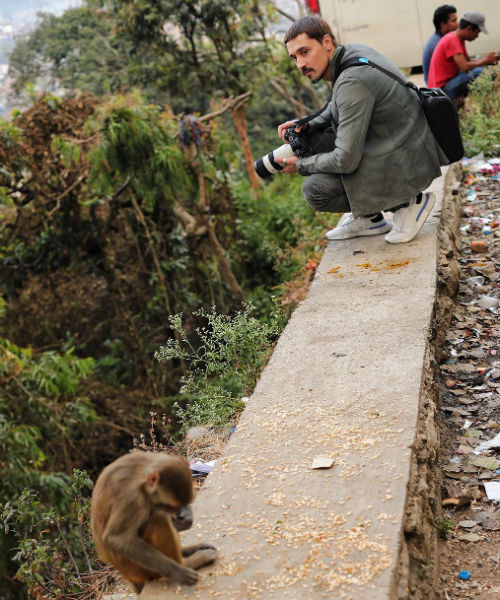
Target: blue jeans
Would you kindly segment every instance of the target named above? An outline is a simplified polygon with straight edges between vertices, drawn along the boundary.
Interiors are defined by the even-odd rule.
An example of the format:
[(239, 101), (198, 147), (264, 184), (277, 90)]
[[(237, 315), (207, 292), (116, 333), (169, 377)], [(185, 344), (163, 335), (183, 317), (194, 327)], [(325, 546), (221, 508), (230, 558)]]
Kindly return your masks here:
[(468, 84), (480, 75), (482, 71), (482, 67), (477, 67), (467, 72), (460, 73), (446, 83), (442, 88), (445, 93), (452, 99), (455, 99), (461, 96), (466, 96), (468, 89)]

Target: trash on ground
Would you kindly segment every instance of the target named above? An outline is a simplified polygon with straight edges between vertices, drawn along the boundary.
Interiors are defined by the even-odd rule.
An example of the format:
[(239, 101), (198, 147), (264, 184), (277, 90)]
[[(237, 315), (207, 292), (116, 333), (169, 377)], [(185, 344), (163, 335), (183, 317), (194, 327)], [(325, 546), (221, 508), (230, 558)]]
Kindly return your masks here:
[(334, 463), (334, 459), (333, 459), (329, 457), (321, 456), (317, 456), (319, 457), (314, 458), (313, 463), (312, 461), (311, 469), (328, 469), (332, 467)]
[(472, 252), (479, 253), (484, 253), (488, 250), (488, 246), (486, 241), (479, 240), (475, 240), (471, 242), (470, 247)]
[(500, 481), (495, 481), (493, 482), (484, 482), (485, 491), (489, 500), (494, 501), (500, 501)]
[(482, 511), (475, 516), (476, 521), (480, 524), (482, 528), (488, 530), (492, 531), (496, 531), (500, 530), (500, 510), (497, 509), (495, 512)]
[[(458, 267), (458, 289), (445, 339), (440, 366), (440, 407), (443, 418), (443, 481), (442, 510), (444, 518), (450, 518), (457, 524), (454, 533), (445, 545), (444, 555), (448, 558), (450, 570), (445, 572), (445, 586), (455, 578), (454, 589), (443, 590), (446, 599), (465, 600), (472, 591), (474, 598), (489, 594), (497, 583), (497, 575), (488, 574), (496, 568), (489, 564), (490, 548), (497, 549), (500, 524), (500, 326), (498, 319), (500, 308), (500, 159), (481, 155), (463, 161), (464, 177), (455, 195), (461, 197), (462, 212), (456, 249), (446, 255), (445, 266)], [(473, 581), (469, 582), (471, 571), (466, 571), (466, 577), (461, 582), (457, 575), (464, 567), (475, 565), (479, 568), (473, 570)]]
[(481, 308), (488, 309), (496, 309), (498, 306), (499, 302), (498, 298), (491, 296), (481, 295), (483, 296), (479, 296), (479, 298), (477, 302), (477, 306)]
[(477, 524), (477, 522), (473, 520), (462, 520), (464, 521), (459, 521), (459, 526), (466, 529), (469, 529), (476, 526)]
[(210, 473), (215, 465), (217, 461), (216, 459), (211, 461), (204, 461), (200, 459), (193, 459), (189, 461), (190, 468), (194, 477)]
[(479, 454), (487, 450), (495, 448), (500, 448), (500, 433), (493, 438), (478, 445), (473, 451), (474, 454)]
[(474, 460), (473, 465), (489, 470), (494, 471), (500, 466), (500, 461), (492, 457), (482, 457)]

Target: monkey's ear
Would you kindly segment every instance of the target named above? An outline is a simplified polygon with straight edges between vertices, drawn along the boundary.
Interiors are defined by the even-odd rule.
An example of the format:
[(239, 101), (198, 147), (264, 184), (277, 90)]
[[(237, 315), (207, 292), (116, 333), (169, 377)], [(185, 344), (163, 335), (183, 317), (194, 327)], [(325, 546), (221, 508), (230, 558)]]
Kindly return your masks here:
[(159, 471), (155, 470), (156, 471), (152, 471), (146, 475), (146, 483), (150, 486), (154, 488), (158, 484), (160, 476)]

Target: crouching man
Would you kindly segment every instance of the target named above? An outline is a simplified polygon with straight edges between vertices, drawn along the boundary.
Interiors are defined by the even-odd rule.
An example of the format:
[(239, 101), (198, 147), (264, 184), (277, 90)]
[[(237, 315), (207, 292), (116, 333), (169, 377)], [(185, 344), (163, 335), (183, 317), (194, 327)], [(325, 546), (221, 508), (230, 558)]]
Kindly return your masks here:
[[(328, 128), (330, 135), (326, 152), (323, 135), (321, 150), (315, 149), (312, 135), (313, 154), (300, 159), (295, 156), (277, 161), (282, 163), (284, 173), (299, 173), (307, 177), (302, 186), (303, 195), (315, 210), (336, 213), (348, 213), (335, 228), (327, 232), (326, 237), (332, 241), (361, 236), (384, 234), (388, 243), (407, 243), (417, 235), (432, 210), (435, 200), (434, 193), (422, 193), (441, 172), (440, 165), (448, 163), (447, 158), (435, 141), (419, 105), (417, 94), (377, 69), (367, 65), (342, 70), (342, 64), (353, 57), (365, 57), (406, 81), (405, 77), (393, 63), (372, 48), (359, 44), (338, 45), (328, 23), (317, 16), (301, 18), (291, 26), (284, 39), (288, 53), (300, 71), (314, 83), (324, 79), (332, 84), (331, 100), (324, 110), (302, 127), (302, 134)], [(277, 128), (281, 139), (294, 122), (288, 121)], [(392, 211), (394, 215), (392, 229), (381, 211)]]

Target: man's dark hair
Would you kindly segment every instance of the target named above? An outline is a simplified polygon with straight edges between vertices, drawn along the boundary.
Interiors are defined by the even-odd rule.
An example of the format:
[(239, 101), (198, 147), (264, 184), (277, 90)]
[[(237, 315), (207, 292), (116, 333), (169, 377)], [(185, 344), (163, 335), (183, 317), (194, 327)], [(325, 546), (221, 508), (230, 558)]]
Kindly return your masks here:
[(457, 12), (456, 6), (448, 5), (441, 5), (435, 10), (433, 18), (434, 28), (435, 26), (436, 31), (440, 32), (441, 25), (447, 23), (450, 15)]
[(477, 25), (470, 22), (465, 19), (461, 18), (459, 22), (459, 29), (464, 29), (468, 27), (470, 25), (473, 31), (478, 31), (481, 29)]
[(292, 24), (285, 35), (284, 40), (285, 44), (303, 33), (305, 33), (311, 38), (321, 41), (326, 34), (330, 35), (334, 44), (336, 44), (335, 38), (328, 23), (323, 19), (317, 16), (308, 16), (301, 18)]

